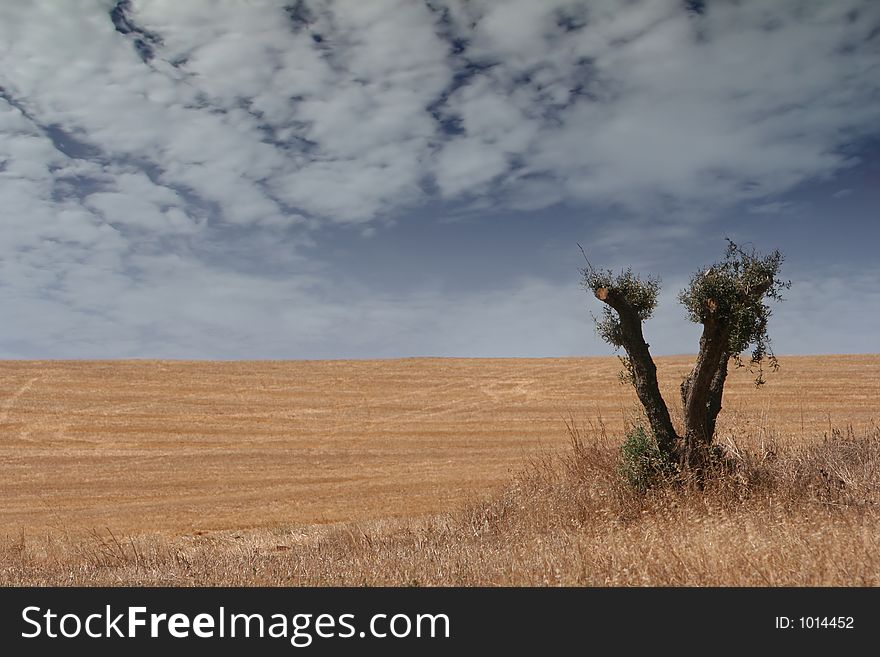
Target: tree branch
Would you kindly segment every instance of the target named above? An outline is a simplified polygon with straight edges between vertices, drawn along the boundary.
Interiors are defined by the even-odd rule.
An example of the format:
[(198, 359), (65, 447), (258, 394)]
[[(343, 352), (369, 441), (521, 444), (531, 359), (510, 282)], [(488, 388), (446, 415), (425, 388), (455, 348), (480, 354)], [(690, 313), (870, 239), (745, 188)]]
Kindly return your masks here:
[(644, 408), (659, 449), (665, 454), (672, 456), (677, 452), (678, 438), (671, 421), (667, 406), (660, 392), (656, 372), (656, 366), (650, 354), (649, 347), (644, 338), (642, 330), (642, 322), (637, 312), (623, 295), (612, 288), (600, 287), (594, 290), (595, 296), (616, 311), (619, 319), (621, 344), (625, 350), (632, 365), (633, 382), (638, 397)]

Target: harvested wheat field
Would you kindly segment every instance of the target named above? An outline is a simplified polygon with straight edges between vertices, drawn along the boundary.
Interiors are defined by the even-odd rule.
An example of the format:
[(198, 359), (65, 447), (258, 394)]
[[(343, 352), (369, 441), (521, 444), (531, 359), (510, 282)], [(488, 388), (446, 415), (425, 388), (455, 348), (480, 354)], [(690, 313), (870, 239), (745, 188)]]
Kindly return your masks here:
[[(698, 492), (632, 492), (621, 483), (615, 464), (617, 446), (639, 410), (633, 392), (618, 381), (619, 362), (613, 358), (523, 359), (412, 359), (379, 361), (203, 362), (161, 361), (8, 361), (0, 364), (0, 480), (2, 536), (0, 583), (13, 584), (627, 584), (880, 584), (877, 511), (880, 452), (876, 423), (880, 415), (880, 356), (781, 357), (781, 368), (758, 390), (747, 370), (734, 370), (726, 389), (717, 438), (738, 461), (738, 471)], [(676, 407), (678, 383), (693, 361), (690, 357), (658, 358), (661, 384), (671, 409)], [(827, 549), (829, 562), (815, 562)]]

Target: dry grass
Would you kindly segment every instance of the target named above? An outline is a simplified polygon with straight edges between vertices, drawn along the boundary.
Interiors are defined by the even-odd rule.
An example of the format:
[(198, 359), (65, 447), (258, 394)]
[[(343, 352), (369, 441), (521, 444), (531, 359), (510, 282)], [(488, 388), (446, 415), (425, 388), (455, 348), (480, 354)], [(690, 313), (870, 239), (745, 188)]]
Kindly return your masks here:
[(120, 537), (108, 531), (94, 533), (87, 539), (69, 536), (19, 537), (3, 544), (0, 584), (59, 585), (396, 585), (787, 586), (880, 586), (880, 515), (880, 429), (858, 436), (835, 431), (820, 443), (795, 447), (741, 446), (733, 454), (734, 470), (715, 473), (703, 490), (663, 489), (638, 494), (624, 484), (617, 471), (616, 451), (608, 438), (586, 444), (575, 429), (569, 451), (534, 459), (498, 497), (456, 512), (418, 519), (287, 529), (228, 532), (170, 539), (162, 536)]
[[(352, 449), (336, 480), (316, 481), (283, 456), (298, 449), (306, 463), (320, 435), (266, 438), (267, 428), (256, 420), (274, 413), (290, 422), (304, 404), (280, 406), (280, 393), (260, 407), (260, 395), (224, 381), (229, 399), (250, 394), (250, 415), (232, 424), (240, 434), (223, 434), (223, 422), (214, 422), (226, 451), (207, 458), (193, 432), (223, 407), (194, 418), (160, 405), (140, 408), (140, 420), (157, 434), (109, 413), (114, 404), (88, 410), (81, 398), (127, 394), (120, 380), (67, 392), (68, 401), (32, 394), (38, 383), (14, 397), (31, 378), (21, 379), (0, 411), (9, 434), (0, 452), (5, 500), (5, 538), (0, 540), (0, 585), (633, 585), (880, 586), (878, 503), (880, 499), (880, 430), (876, 427), (879, 357), (831, 357), (823, 359), (783, 359), (787, 372), (756, 393), (742, 375), (731, 382), (719, 428), (719, 441), (728, 447), (734, 468), (716, 474), (703, 490), (665, 489), (639, 494), (626, 487), (618, 472), (617, 452), (626, 419), (634, 410), (626, 391), (612, 381), (616, 369), (610, 360), (574, 359), (555, 361), (396, 361), (377, 367), (355, 394), (351, 381), (339, 385), (374, 410), (381, 405), (374, 390), (406, 367), (420, 365), (435, 394), (409, 390), (415, 401), (387, 400), (384, 416), (373, 415), (395, 449), (376, 443), (368, 425), (323, 433), (336, 448), (347, 439)], [(209, 516), (210, 503), (186, 498), (179, 481), (193, 476), (192, 488), (226, 477), (230, 490), (218, 493), (218, 518), (181, 532), (193, 505)], [(373, 468), (399, 496), (383, 499), (377, 489), (345, 486), (357, 474), (359, 458), (373, 451)], [(350, 495), (376, 496), (350, 508), (338, 522), (315, 522), (300, 506), (321, 506), (335, 494), (341, 509)], [(189, 364), (208, 368), (218, 380), (187, 397), (188, 410), (223, 394), (222, 368), (247, 367), (241, 364)], [(306, 479), (313, 497), (265, 513), (284, 485), (303, 486)], [(152, 470), (148, 480), (129, 467), (153, 457), (172, 459), (177, 450), (181, 455), (181, 471)], [(267, 483), (241, 498), (235, 486), (258, 475), (261, 462), (269, 469)], [(306, 391), (315, 381), (301, 381), (301, 395), (313, 395), (312, 413), (345, 405)], [(670, 390), (686, 359), (663, 359), (660, 369)], [(111, 426), (135, 428), (128, 433), (73, 431), (76, 426), (103, 426), (109, 416)], [(251, 507), (251, 517), (224, 514), (229, 498)], [(35, 504), (31, 492), (42, 486), (57, 504)], [(69, 413), (63, 434), (50, 435), (65, 403)], [(393, 468), (419, 459), (440, 463), (395, 473)], [(544, 390), (542, 364), (554, 375), (569, 374)], [(425, 434), (464, 433), (464, 440), (416, 433), (419, 417)], [(496, 437), (473, 451), (466, 449), (475, 436)], [(65, 486), (53, 490), (53, 468), (60, 468)], [(523, 428), (529, 449), (507, 435)], [(60, 378), (66, 366), (41, 364)], [(586, 424), (563, 421), (565, 417), (598, 419)], [(250, 425), (261, 440), (242, 438)], [(424, 456), (418, 450), (419, 437), (429, 440)], [(149, 484), (141, 499), (135, 489), (138, 482)], [(594, 403), (562, 392), (567, 386)], [(218, 468), (199, 479), (200, 466)], [(447, 494), (428, 503), (438, 486)], [(442, 367), (454, 373), (435, 382)], [(272, 514), (288, 509), (287, 523)], [(343, 456), (328, 447), (321, 457)], [(292, 483), (278, 483), (284, 469)], [(486, 386), (499, 397), (485, 400)], [(458, 448), (466, 455), (447, 462)], [(849, 418), (853, 426), (835, 430)], [(103, 525), (85, 520), (106, 517)], [(17, 476), (22, 492), (9, 482)]]

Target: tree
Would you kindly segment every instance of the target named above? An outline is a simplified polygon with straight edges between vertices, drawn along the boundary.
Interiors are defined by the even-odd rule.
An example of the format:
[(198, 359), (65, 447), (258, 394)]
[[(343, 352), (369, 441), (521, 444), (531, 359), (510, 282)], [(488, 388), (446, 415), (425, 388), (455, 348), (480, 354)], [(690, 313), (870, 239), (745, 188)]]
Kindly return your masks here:
[(724, 259), (694, 274), (687, 288), (680, 293), (679, 300), (686, 308), (690, 320), (703, 326), (696, 362), (680, 387), (684, 424), (681, 436), (675, 429), (666, 403), (659, 389), (655, 364), (643, 335), (642, 324), (650, 318), (656, 306), (660, 284), (657, 278), (641, 278), (628, 269), (620, 273), (595, 270), (587, 259), (588, 268), (582, 270), (584, 285), (604, 304), (602, 316), (596, 320), (599, 336), (617, 349), (622, 347), (627, 355), (622, 358), (627, 377), (634, 387), (663, 461), (701, 477), (709, 460), (730, 360), (737, 366), (746, 366), (741, 355), (752, 346), (749, 366), (756, 369), (756, 386), (764, 384), (764, 363), (776, 370), (778, 364), (770, 346), (768, 323), (771, 312), (765, 299), (782, 300), (781, 291), (791, 286), (777, 277), (784, 257), (777, 250), (765, 256), (744, 250), (729, 239)]

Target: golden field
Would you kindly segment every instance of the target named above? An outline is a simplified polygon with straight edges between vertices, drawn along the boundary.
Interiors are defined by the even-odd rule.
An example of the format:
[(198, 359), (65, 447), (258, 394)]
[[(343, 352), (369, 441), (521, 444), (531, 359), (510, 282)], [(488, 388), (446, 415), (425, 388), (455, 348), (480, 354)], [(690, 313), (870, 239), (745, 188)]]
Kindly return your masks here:
[[(631, 390), (618, 382), (619, 362), (613, 358), (521, 359), (412, 359), (381, 361), (7, 361), (0, 363), (0, 527), (0, 584), (595, 584), (603, 585), (880, 584), (879, 478), (880, 356), (866, 356), (780, 357), (781, 368), (758, 390), (746, 370), (734, 370), (726, 389), (717, 440), (739, 459), (740, 470), (698, 491), (629, 492), (616, 475), (616, 449), (639, 410)], [(663, 392), (675, 416), (678, 383), (690, 367), (692, 357), (658, 358)]]

